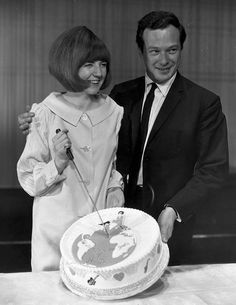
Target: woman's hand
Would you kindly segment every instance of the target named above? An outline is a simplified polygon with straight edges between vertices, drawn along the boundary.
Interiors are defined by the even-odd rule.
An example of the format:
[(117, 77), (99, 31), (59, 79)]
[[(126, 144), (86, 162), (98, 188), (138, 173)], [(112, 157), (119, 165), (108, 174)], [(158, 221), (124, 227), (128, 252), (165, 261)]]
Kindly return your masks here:
[(52, 138), (55, 154), (55, 164), (57, 168), (59, 174), (61, 174), (67, 165), (68, 165), (69, 159), (67, 155), (67, 149), (71, 147), (71, 142), (68, 136), (67, 137), (68, 130), (64, 130), (59, 132)]
[(124, 198), (124, 194), (121, 188), (119, 187), (114, 187), (109, 189), (108, 188), (107, 195), (107, 205), (105, 205), (109, 208), (114, 207), (120, 207), (124, 206), (124, 202), (125, 202)]
[(26, 135), (28, 134), (30, 129), (30, 125), (32, 121), (32, 119), (35, 115), (34, 112), (30, 112), (30, 108), (31, 108), (28, 104), (26, 107), (26, 112), (18, 115), (18, 122), (19, 128), (22, 132), (22, 133)]

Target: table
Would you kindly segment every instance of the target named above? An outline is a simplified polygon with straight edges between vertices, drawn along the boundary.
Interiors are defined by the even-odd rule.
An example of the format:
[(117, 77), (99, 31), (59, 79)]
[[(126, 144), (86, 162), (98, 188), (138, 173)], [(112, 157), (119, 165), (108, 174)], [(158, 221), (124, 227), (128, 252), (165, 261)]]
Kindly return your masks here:
[(234, 264), (191, 265), (168, 267), (161, 278), (151, 287), (145, 291), (137, 295), (127, 299), (112, 301), (101, 301), (83, 298), (72, 293), (65, 287), (60, 278), (58, 271), (33, 273), (32, 272), (20, 273), (0, 273), (0, 304), (3, 305), (88, 305), (97, 305), (102, 304), (109, 305), (113, 304), (118, 305), (203, 305), (236, 305), (236, 263)]

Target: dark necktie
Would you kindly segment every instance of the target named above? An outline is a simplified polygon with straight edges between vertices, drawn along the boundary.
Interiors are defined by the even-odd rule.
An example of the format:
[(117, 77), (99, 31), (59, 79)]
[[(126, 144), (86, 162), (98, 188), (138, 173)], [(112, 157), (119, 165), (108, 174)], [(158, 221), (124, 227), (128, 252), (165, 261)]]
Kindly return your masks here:
[(145, 100), (142, 116), (141, 123), (141, 145), (142, 149), (140, 150), (143, 150), (144, 145), (148, 129), (149, 118), (154, 98), (154, 92), (157, 87), (158, 86), (154, 83), (152, 83), (151, 86), (152, 86)]
[(157, 87), (156, 83), (152, 83), (151, 86), (152, 86), (147, 96), (146, 97), (144, 105), (139, 131), (139, 136), (136, 145), (136, 150), (135, 148), (136, 153), (132, 164), (132, 173), (130, 177), (130, 182), (132, 186), (132, 183), (136, 185), (141, 162), (142, 154), (146, 136), (148, 128), (149, 118), (152, 105), (154, 98), (154, 92)]

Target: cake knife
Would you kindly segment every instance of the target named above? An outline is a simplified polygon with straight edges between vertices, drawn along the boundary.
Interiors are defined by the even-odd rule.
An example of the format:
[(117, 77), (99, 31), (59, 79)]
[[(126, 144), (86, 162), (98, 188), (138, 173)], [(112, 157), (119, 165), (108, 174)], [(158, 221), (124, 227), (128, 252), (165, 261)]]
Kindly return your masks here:
[[(109, 238), (109, 234), (107, 230), (104, 222), (97, 208), (93, 199), (90, 194), (82, 176), (75, 162), (74, 161), (74, 157), (72, 153), (70, 148), (67, 148), (66, 150), (66, 154), (73, 164), (76, 171), (83, 185), (86, 192), (89, 197), (89, 198), (92, 203), (94, 208), (98, 215), (106, 233)], [(60, 129), (56, 129), (56, 133), (59, 133), (61, 131)]]

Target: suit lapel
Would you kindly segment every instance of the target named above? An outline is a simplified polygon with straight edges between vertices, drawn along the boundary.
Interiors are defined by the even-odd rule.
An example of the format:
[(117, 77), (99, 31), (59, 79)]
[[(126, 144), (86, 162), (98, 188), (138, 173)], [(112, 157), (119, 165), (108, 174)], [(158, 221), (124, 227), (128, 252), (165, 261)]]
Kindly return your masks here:
[(144, 77), (140, 79), (139, 83), (137, 83), (137, 87), (135, 89), (132, 93), (133, 107), (130, 115), (132, 127), (132, 137), (133, 143), (137, 143), (136, 142), (138, 136), (140, 124), (141, 111), (143, 98), (145, 89), (145, 79)]
[(181, 97), (181, 93), (183, 89), (182, 79), (179, 73), (177, 73), (176, 77), (167, 95), (163, 104), (155, 121), (149, 136), (148, 140), (147, 145), (151, 142), (154, 136), (159, 130), (163, 124), (167, 119), (171, 113), (175, 108), (180, 101)]

